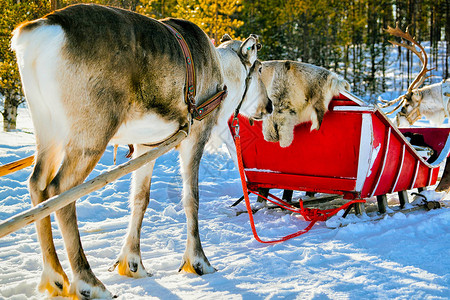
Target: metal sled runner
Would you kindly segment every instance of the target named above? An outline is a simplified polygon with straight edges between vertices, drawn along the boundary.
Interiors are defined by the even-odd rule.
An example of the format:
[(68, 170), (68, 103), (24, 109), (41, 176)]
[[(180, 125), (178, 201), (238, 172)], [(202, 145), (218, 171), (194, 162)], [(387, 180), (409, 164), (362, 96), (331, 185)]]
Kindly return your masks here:
[[(293, 144), (286, 148), (281, 148), (279, 144), (265, 141), (262, 132), (262, 122), (256, 122), (252, 127), (243, 116), (238, 116), (240, 133), (236, 135), (235, 125), (231, 118), (229, 125), (233, 138), (239, 137), (243, 170), (248, 191), (255, 192), (261, 189), (278, 189), (339, 194), (345, 199), (362, 199), (394, 192), (406, 193), (406, 190), (434, 185), (437, 181), (440, 163), (448, 156), (450, 148), (449, 128), (408, 128), (398, 130), (377, 106), (368, 105), (350, 93), (343, 93), (332, 100), (319, 130), (310, 131), (311, 122), (300, 124), (295, 128)], [(411, 137), (411, 141), (418, 135), (423, 145), (412, 145), (405, 136)], [(387, 203), (379, 203), (380, 212)], [(422, 157), (424, 150), (428, 153), (427, 158)]]

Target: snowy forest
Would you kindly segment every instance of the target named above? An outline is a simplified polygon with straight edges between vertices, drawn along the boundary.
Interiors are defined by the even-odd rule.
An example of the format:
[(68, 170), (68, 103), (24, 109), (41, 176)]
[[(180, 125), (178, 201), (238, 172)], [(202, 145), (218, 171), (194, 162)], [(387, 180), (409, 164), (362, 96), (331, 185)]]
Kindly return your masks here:
[[(397, 23), (404, 31), (407, 25), (412, 36), (426, 47), (430, 61), (428, 68), (434, 68), (425, 84), (436, 82), (449, 77), (450, 39), (450, 0), (289, 0), (255, 1), (223, 0), (95, 0), (88, 1), (62, 0), (3, 0), (0, 5), (0, 102), (5, 131), (15, 129), (15, 119), (18, 106), (24, 101), (15, 59), (9, 48), (11, 34), (15, 27), (22, 22), (42, 17), (53, 10), (77, 3), (95, 3), (125, 8), (158, 19), (169, 17), (176, 17), (190, 20), (198, 25), (219, 45), (222, 34), (227, 33), (234, 37), (247, 37), (251, 32), (260, 36), (263, 47), (259, 55), (262, 60), (287, 59), (310, 63), (324, 67), (337, 73), (349, 81), (354, 93), (365, 98), (376, 98), (379, 94), (393, 90), (399, 93), (405, 90), (418, 71), (412, 69), (416, 57), (406, 50), (399, 47), (393, 61), (392, 46), (389, 42), (392, 37), (385, 33), (384, 29)], [(396, 74), (389, 74), (388, 69), (395, 64)]]

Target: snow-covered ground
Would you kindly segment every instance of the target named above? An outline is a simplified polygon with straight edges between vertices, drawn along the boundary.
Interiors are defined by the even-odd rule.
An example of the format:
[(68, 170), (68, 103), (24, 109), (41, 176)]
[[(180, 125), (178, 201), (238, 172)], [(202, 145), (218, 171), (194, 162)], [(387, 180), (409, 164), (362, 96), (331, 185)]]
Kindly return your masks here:
[[(229, 207), (242, 193), (238, 173), (233, 162), (222, 147), (205, 155), (202, 161), (200, 179), (200, 230), (205, 253), (218, 272), (203, 276), (177, 272), (185, 246), (186, 228), (184, 212), (180, 202), (181, 184), (177, 153), (172, 151), (158, 159), (153, 177), (150, 203), (143, 225), (141, 246), (143, 263), (154, 276), (142, 279), (127, 278), (107, 271), (118, 255), (126, 232), (129, 213), (128, 203), (129, 175), (79, 200), (77, 209), (83, 245), (89, 261), (95, 273), (108, 289), (122, 299), (334, 299), (450, 299), (450, 209), (446, 208), (427, 212), (421, 211), (406, 215), (400, 214), (375, 222), (360, 223), (337, 229), (328, 229), (324, 223), (317, 223), (309, 233), (283, 243), (272, 245), (262, 245), (253, 239), (247, 214), (235, 215), (236, 210), (245, 210), (242, 203), (235, 210)], [(0, 239), (0, 299), (40, 299), (46, 297), (35, 290), (42, 270), (40, 250), (34, 225), (30, 225), (16, 232)], [(30, 167), (0, 178), (0, 221), (31, 207), (26, 181), (32, 171)], [(17, 133), (0, 133), (0, 165), (34, 154), (32, 127), (27, 111), (21, 108)], [(264, 209), (254, 215), (260, 235), (264, 238), (271, 239), (297, 231), (308, 224), (300, 217)], [(63, 268), (71, 275), (61, 236), (54, 221), (54, 239)], [(113, 167), (113, 148), (109, 147), (90, 178)], [(125, 162), (126, 147), (119, 147), (118, 164)], [(392, 195), (389, 200), (394, 203), (397, 199)]]

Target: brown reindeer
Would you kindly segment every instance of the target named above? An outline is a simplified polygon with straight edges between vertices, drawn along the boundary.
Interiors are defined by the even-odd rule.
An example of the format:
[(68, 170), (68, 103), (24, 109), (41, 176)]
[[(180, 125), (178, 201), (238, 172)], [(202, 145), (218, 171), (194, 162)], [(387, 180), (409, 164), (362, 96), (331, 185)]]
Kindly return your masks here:
[[(14, 32), (12, 47), (16, 53), (24, 90), (32, 117), (36, 136), (36, 163), (29, 181), (29, 186), (32, 203), (36, 205), (83, 182), (98, 162), (108, 143), (134, 144), (136, 156), (169, 137), (191, 121), (185, 100), (186, 80), (186, 60), (176, 38), (166, 25), (172, 26), (183, 36), (191, 52), (196, 74), (196, 104), (200, 104), (228, 86), (229, 93), (220, 106), (201, 121), (194, 120), (187, 138), (178, 145), (183, 186), (182, 198), (187, 218), (187, 244), (180, 269), (202, 275), (215, 271), (204, 254), (199, 237), (198, 218), (199, 195), (198, 186), (198, 170), (204, 147), (214, 126), (220, 118), (228, 118), (240, 101), (245, 100), (241, 110), (258, 119), (271, 112), (271, 104), (258, 73), (254, 72), (259, 46), (256, 36), (252, 35), (243, 42), (231, 40), (215, 48), (203, 31), (191, 22), (177, 19), (156, 20), (121, 9), (95, 5), (74, 5), (18, 27)], [(38, 237), (42, 250), (44, 266), (39, 288), (53, 296), (72, 296), (79, 299), (111, 298), (111, 294), (92, 272), (81, 245), (74, 202), (56, 212), (73, 274), (71, 285), (57, 257), (52, 235), (49, 216), (36, 223)], [(116, 264), (120, 274), (133, 277), (148, 276), (142, 263), (140, 249), (140, 231), (145, 210), (149, 202), (149, 194), (154, 161), (133, 174), (130, 200), (132, 212), (127, 236)]]

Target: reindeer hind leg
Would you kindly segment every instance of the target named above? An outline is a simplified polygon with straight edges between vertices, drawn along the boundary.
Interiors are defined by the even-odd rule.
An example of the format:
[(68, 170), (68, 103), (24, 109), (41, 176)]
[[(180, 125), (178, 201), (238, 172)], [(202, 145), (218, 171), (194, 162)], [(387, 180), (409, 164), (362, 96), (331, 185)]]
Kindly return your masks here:
[[(41, 247), (44, 267), (38, 287), (39, 291), (43, 292), (47, 291), (50, 296), (62, 296), (64, 297), (69, 295), (69, 281), (67, 276), (63, 270), (57, 255), (53, 240), (50, 217), (46, 217), (36, 222), (36, 228), (39, 242)], [(42, 144), (38, 144), (36, 153), (35, 166), (29, 181), (30, 196), (34, 206), (44, 201), (48, 198), (47, 191), (47, 186), (54, 177), (63, 154), (60, 147), (54, 145), (42, 147)]]
[[(102, 283), (96, 278), (90, 267), (82, 248), (78, 227), (76, 214), (75, 203), (72, 203), (57, 211), (56, 215), (63, 238), (73, 273), (73, 281), (69, 292), (75, 297), (80, 299), (103, 298), (111, 298), (111, 294), (106, 289)], [(62, 164), (57, 174), (48, 187), (48, 196), (51, 197), (61, 193), (77, 185), (81, 184), (88, 175), (93, 169), (101, 157), (106, 147), (106, 140), (104, 145), (93, 146), (88, 149), (77, 146), (72, 144), (66, 148), (66, 154)]]

